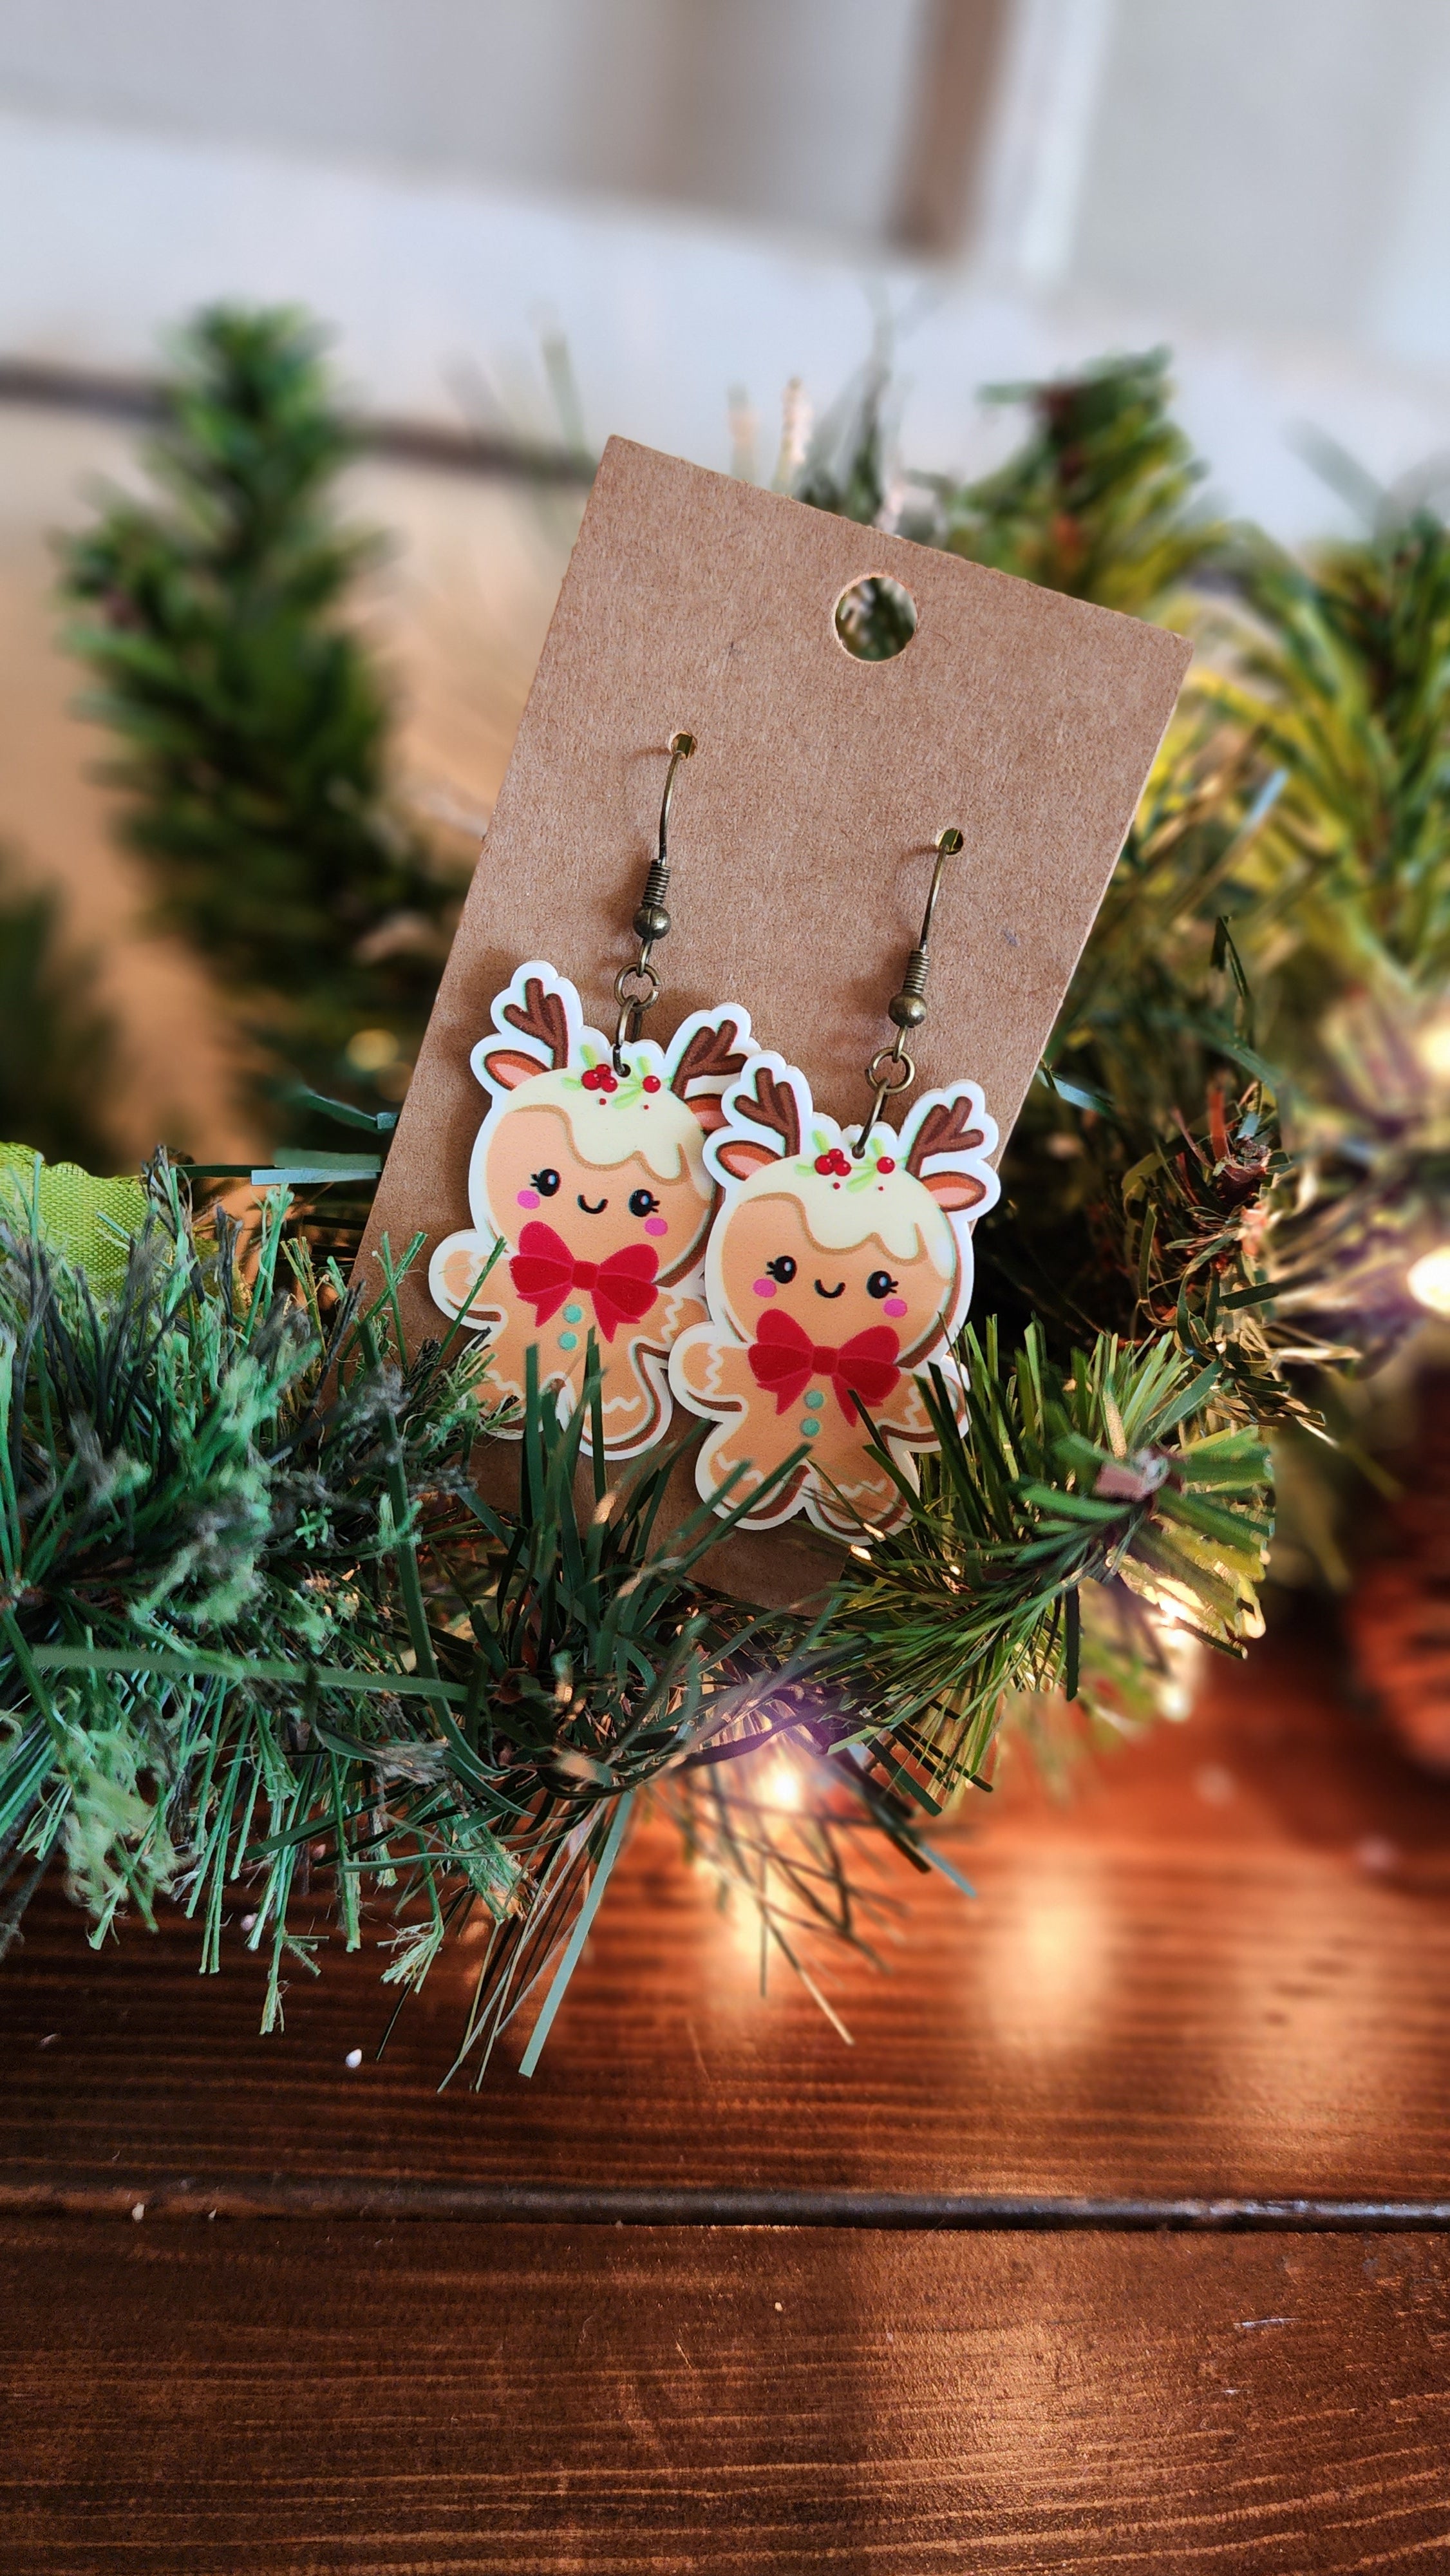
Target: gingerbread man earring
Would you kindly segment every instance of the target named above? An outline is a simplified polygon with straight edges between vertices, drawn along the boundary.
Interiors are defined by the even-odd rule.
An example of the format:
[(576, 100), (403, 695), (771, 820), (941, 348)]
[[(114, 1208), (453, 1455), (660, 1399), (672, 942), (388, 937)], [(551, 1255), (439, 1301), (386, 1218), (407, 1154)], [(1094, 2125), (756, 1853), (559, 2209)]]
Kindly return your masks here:
[(884, 1443), (900, 1470), (936, 1442), (915, 1373), (933, 1365), (960, 1389), (950, 1344), (967, 1316), (972, 1280), (971, 1226), (999, 1195), (990, 1157), (999, 1140), (979, 1087), (967, 1079), (925, 1094), (897, 1131), (882, 1117), (885, 1104), (915, 1080), (906, 1037), (923, 1022), (932, 922), (946, 861), (963, 847), (959, 830), (941, 832), (922, 929), (889, 1012), (897, 1031), (866, 1068), (872, 1108), (862, 1125), (842, 1128), (815, 1107), (805, 1075), (774, 1053), (758, 1052), (724, 1093), (722, 1117), (705, 1150), (722, 1192), (705, 1259), (709, 1318), (676, 1337), (669, 1376), (678, 1402), (716, 1424), (697, 1457), (697, 1488), (708, 1501), (733, 1478), (723, 1508), (733, 1508), (798, 1452), (798, 1461), (742, 1526), (772, 1527), (803, 1509), (817, 1526), (843, 1539), (891, 1527), (906, 1514), (903, 1495), (870, 1446)]
[(430, 1294), (443, 1312), (489, 1338), (488, 1397), (523, 1399), (529, 1348), (538, 1351), (538, 1380), (572, 1407), (582, 1389), (591, 1337), (602, 1361), (603, 1450), (612, 1457), (635, 1455), (660, 1438), (669, 1417), (668, 1353), (678, 1333), (704, 1320), (703, 1248), (721, 1184), (704, 1157), (707, 1136), (723, 1119), (722, 1097), (756, 1054), (747, 1011), (731, 1004), (688, 1017), (666, 1048), (639, 1036), (640, 1020), (659, 998), (661, 982), (651, 954), (670, 929), (668, 833), (676, 777), (696, 743), (684, 732), (671, 738), (656, 847), (634, 921), (639, 953), (615, 978), (616, 1023), (612, 1041), (587, 1025), (576, 987), (541, 959), (523, 963), (490, 1007), (491, 1027), (469, 1059), (490, 1104), (476, 1135), (469, 1170), (470, 1225), (439, 1242), (429, 1265)]

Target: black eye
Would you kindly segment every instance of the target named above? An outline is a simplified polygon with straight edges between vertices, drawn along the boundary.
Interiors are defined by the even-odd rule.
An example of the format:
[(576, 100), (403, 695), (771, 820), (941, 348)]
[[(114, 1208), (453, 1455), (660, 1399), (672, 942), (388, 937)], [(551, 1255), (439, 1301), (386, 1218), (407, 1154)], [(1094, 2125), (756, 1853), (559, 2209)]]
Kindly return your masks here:
[(552, 1197), (559, 1189), (561, 1184), (559, 1171), (547, 1168), (531, 1175), (531, 1186), (543, 1197)]
[(794, 1279), (797, 1269), (797, 1263), (792, 1257), (783, 1255), (774, 1258), (765, 1265), (766, 1274), (780, 1284), (788, 1284)]
[(895, 1291), (898, 1282), (884, 1270), (877, 1270), (870, 1275), (866, 1283), (867, 1293), (874, 1299), (884, 1299)]
[(647, 1218), (656, 1212), (660, 1203), (656, 1195), (646, 1188), (640, 1188), (632, 1192), (628, 1201), (628, 1207), (631, 1214), (638, 1218)]

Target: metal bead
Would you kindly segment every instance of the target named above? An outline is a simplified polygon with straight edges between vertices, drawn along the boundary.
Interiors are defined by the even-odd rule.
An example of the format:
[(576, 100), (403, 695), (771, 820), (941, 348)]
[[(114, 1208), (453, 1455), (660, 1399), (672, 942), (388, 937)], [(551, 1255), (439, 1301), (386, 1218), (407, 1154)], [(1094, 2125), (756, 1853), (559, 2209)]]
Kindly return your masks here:
[(662, 904), (641, 904), (633, 919), (633, 931), (641, 941), (656, 942), (666, 937), (671, 927), (670, 914)]
[(904, 990), (891, 999), (888, 1005), (888, 1014), (894, 1024), (903, 1029), (917, 1028), (923, 1023), (927, 1015), (927, 1005), (922, 995)]

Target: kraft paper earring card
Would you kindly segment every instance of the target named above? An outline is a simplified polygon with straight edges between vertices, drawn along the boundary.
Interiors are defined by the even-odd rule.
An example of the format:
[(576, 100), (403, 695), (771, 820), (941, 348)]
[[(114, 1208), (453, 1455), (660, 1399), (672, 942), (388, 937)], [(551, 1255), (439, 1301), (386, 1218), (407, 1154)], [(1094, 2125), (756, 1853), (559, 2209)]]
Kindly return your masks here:
[[(683, 727), (694, 737), (687, 796), (674, 826), (674, 923), (651, 1041), (666, 1057), (687, 1020), (709, 1022), (730, 995), (746, 1062), (696, 1090), (719, 1104), (762, 1045), (798, 1072), (814, 1120), (860, 1120), (863, 1076), (920, 915), (924, 870), (944, 824), (963, 833), (950, 900), (932, 943), (932, 1018), (912, 1043), (917, 1086), (890, 1122), (901, 1132), (929, 1095), (970, 1081), (1002, 1140), (1018, 1112), (1107, 882), (1191, 654), (1180, 637), (615, 439), (605, 451), (385, 1170), (361, 1259), (365, 1275), (384, 1232), (396, 1253), (422, 1230), (427, 1249), (402, 1286), (404, 1325), (414, 1342), (443, 1332), (457, 1282), (438, 1247), (478, 1226), (469, 1173), (480, 1128), (502, 1098), (474, 1068), (475, 1051), (503, 1045), (493, 1008), (540, 959), (578, 995), (579, 1028), (608, 1029), (613, 975), (629, 963), (640, 875), (655, 846), (663, 751)], [(717, 1580), (746, 1596), (781, 1600), (820, 1582), (821, 1558), (789, 1530), (731, 1535), (713, 1559)], [(857, 659), (851, 601), (884, 575), (910, 594), (915, 628), (892, 659)], [(670, 1439), (703, 1427), (679, 1408), (658, 1427)], [(681, 1473), (680, 1511), (697, 1506), (693, 1466)], [(541, 1191), (537, 1222), (562, 1234)]]

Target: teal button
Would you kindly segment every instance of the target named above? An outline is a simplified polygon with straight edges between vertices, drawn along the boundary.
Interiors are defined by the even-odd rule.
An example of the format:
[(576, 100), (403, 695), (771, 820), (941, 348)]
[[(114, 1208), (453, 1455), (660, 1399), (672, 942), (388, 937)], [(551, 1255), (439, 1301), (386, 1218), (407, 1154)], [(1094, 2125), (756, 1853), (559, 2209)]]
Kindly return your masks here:
[(567, 1332), (559, 1334), (559, 1346), (562, 1351), (573, 1352), (578, 1346), (578, 1336), (572, 1332)]
[(813, 1416), (807, 1416), (800, 1422), (799, 1429), (801, 1434), (806, 1437), (815, 1437), (819, 1433), (821, 1426), (819, 1419)]
[(562, 1309), (565, 1322), (572, 1325), (577, 1324), (583, 1319), (583, 1308), (576, 1304), (569, 1304)]
[(807, 1409), (811, 1411), (818, 1411), (824, 1406), (825, 1400), (824, 1394), (817, 1390), (813, 1389), (806, 1394), (804, 1399)]

